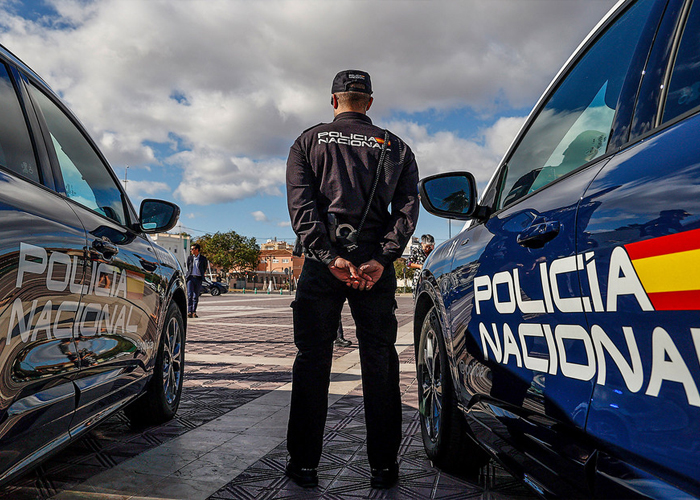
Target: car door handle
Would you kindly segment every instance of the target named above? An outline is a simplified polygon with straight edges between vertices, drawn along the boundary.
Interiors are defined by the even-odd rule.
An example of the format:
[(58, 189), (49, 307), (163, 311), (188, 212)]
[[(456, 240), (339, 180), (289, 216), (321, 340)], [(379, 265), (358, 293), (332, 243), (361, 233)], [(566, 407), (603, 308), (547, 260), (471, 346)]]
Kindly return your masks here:
[(106, 259), (112, 259), (119, 252), (119, 248), (106, 237), (102, 237), (104, 238), (97, 239), (93, 241), (92, 246), (93, 250), (99, 253)]
[(541, 248), (559, 234), (561, 227), (560, 223), (557, 221), (548, 221), (542, 217), (539, 217), (534, 220), (532, 224), (517, 236), (517, 243), (524, 247), (537, 249)]

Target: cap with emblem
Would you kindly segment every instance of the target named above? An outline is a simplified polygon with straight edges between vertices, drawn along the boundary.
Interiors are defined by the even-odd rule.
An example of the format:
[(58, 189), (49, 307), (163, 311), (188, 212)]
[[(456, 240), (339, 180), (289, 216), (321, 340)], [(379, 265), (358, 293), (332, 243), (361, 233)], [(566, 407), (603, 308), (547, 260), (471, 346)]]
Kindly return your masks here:
[(361, 92), (369, 94), (372, 94), (370, 75), (366, 72), (358, 70), (345, 70), (339, 72), (334, 78), (331, 91), (332, 94), (344, 92)]

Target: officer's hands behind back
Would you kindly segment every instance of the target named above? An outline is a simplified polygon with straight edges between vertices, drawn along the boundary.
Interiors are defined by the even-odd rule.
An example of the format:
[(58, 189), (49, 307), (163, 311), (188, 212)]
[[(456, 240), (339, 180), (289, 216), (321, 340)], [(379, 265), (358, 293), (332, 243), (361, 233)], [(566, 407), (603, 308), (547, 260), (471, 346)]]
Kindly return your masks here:
[(372, 285), (377, 283), (383, 274), (384, 266), (375, 260), (371, 260), (359, 266), (359, 272), (370, 279), (370, 283), (367, 287), (368, 290)]
[[(365, 272), (362, 268), (373, 262), (380, 266), (383, 272), (383, 267), (375, 261), (371, 261), (361, 265), (359, 269), (349, 261), (338, 256), (334, 261), (330, 263), (328, 267), (333, 276), (355, 289), (364, 290), (369, 290), (375, 282), (371, 273), (376, 271)], [(382, 275), (380, 270), (379, 276)]]

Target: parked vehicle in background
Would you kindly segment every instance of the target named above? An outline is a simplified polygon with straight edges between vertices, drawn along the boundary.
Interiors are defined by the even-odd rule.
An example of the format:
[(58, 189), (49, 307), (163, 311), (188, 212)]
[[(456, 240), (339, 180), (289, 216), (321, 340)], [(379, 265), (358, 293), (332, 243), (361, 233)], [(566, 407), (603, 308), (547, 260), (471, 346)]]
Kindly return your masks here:
[(157, 423), (172, 418), (178, 408), (184, 367), (185, 297), (183, 272), (174, 257), (146, 236), (174, 227), (180, 212), (177, 206), (166, 201), (144, 200), (137, 213), (103, 155), (71, 112), (33, 71), (0, 45), (0, 279), (0, 430), (0, 484), (18, 475), (90, 429), (113, 412), (123, 409), (134, 424)]
[(218, 296), (224, 293), (228, 293), (228, 287), (220, 282), (213, 281), (209, 278), (205, 277), (202, 282), (202, 286), (201, 293), (209, 293), (213, 296)]
[(418, 287), (415, 311), (415, 340), (423, 443), (429, 457), (440, 465), (476, 469), (492, 456), (544, 497), (689, 498), (700, 494), (700, 0), (632, 0), (620, 2), (573, 55), (544, 93), (478, 200), (474, 178), (470, 173), (441, 174), (420, 181), (421, 200), (432, 214), (469, 221), (459, 234), (436, 248), (426, 260)]

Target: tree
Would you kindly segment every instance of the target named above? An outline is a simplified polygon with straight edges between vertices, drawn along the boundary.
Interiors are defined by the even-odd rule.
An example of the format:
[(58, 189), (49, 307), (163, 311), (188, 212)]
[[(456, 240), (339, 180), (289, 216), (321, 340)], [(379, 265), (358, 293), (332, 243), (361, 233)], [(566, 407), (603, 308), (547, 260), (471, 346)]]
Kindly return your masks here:
[(233, 231), (223, 233), (219, 232), (212, 234), (208, 233), (196, 240), (201, 247), (203, 253), (212, 264), (221, 268), (226, 272), (232, 269), (242, 272), (247, 271), (253, 271), (257, 268), (260, 257), (260, 249), (256, 242), (256, 238), (250, 238), (242, 236)]
[(398, 258), (398, 259), (394, 261), (393, 265), (395, 270), (397, 279), (403, 279), (404, 277), (409, 281), (413, 279), (414, 273), (416, 270), (408, 267), (406, 263), (406, 259), (402, 258)]

